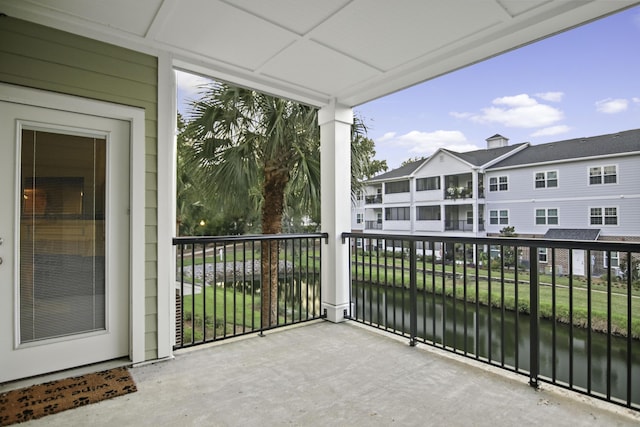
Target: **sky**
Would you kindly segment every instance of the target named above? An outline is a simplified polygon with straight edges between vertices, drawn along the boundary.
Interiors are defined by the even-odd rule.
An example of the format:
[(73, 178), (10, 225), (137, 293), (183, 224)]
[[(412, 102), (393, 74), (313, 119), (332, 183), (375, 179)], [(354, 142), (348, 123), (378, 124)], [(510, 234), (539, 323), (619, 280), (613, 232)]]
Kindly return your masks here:
[[(391, 170), (410, 158), (429, 156), (440, 147), (462, 152), (486, 148), (486, 139), (496, 134), (504, 135), (513, 144), (524, 142), (535, 144), (599, 135), (640, 128), (640, 6), (638, 6), (423, 83), (353, 108), (354, 112), (363, 119), (368, 128), (368, 136), (375, 141), (376, 159), (386, 161)], [(201, 78), (178, 72), (178, 102), (180, 111), (185, 112), (185, 102), (197, 98), (197, 86), (203, 82)]]

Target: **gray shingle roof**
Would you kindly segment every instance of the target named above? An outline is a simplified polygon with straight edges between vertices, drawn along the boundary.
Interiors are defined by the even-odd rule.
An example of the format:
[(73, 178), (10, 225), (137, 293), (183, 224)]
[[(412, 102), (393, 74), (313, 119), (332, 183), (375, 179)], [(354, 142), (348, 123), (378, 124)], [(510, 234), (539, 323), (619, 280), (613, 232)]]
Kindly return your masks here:
[(545, 233), (544, 238), (549, 239), (571, 240), (576, 241), (590, 241), (597, 240), (601, 230), (599, 229), (572, 229), (552, 228)]
[[(461, 153), (446, 149), (440, 149), (454, 156), (475, 166), (481, 166), (527, 143), (521, 143), (513, 145), (490, 149), (484, 149)], [(409, 163), (401, 167), (374, 177), (367, 182), (375, 182), (389, 180), (399, 178), (408, 177), (418, 169), (428, 158)]]
[(640, 128), (616, 133), (585, 138), (579, 138), (543, 144), (531, 145), (525, 149), (493, 165), (489, 169), (524, 165), (597, 156), (635, 152), (640, 152)]
[(481, 166), (523, 145), (527, 143), (520, 143), (518, 144), (510, 145), (508, 146), (490, 149), (485, 149), (467, 152), (460, 153), (444, 149), (442, 150), (448, 152), (457, 157), (475, 166)]
[(416, 161), (412, 162), (400, 167), (374, 177), (367, 182), (373, 182), (387, 180), (397, 178), (407, 177), (417, 170), (425, 161), (426, 159)]

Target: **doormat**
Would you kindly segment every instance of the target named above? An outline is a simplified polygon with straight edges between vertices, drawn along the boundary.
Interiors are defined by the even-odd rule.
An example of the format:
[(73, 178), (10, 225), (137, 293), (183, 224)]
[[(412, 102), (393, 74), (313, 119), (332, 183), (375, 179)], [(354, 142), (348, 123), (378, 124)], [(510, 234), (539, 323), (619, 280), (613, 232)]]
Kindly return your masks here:
[(73, 408), (83, 406), (103, 400), (122, 395), (135, 392), (137, 388), (127, 368), (115, 368), (109, 370), (73, 377), (0, 393), (0, 426), (5, 426), (38, 418)]

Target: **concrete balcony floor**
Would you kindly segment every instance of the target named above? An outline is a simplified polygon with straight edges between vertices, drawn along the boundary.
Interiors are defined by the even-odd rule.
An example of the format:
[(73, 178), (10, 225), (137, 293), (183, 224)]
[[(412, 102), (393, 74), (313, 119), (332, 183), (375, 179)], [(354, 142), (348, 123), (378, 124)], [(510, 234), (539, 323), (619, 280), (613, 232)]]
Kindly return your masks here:
[(352, 322), (339, 324), (320, 321), (273, 331), (262, 338), (255, 335), (178, 352), (173, 360), (131, 368), (139, 392), (20, 424), (24, 426), (355, 426), (419, 425), (450, 426), (605, 426), (640, 425), (640, 413), (543, 384), (538, 391), (527, 385), (527, 378), (513, 374), (424, 345), (409, 347), (408, 341)]

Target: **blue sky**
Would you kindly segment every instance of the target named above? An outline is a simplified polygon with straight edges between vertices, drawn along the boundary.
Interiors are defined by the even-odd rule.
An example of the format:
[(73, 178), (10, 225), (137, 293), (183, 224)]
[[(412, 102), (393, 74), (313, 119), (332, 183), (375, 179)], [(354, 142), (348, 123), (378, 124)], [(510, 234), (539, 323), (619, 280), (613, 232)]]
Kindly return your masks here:
[[(395, 168), (408, 158), (429, 155), (441, 147), (461, 152), (485, 148), (485, 139), (497, 133), (509, 138), (511, 143), (529, 142), (536, 144), (640, 128), (640, 6), (563, 33), (359, 106), (353, 108), (365, 121), (369, 129), (368, 135), (376, 142), (376, 159), (387, 160), (389, 168)], [(180, 73), (178, 81), (178, 100), (197, 98), (195, 87), (201, 80)]]

